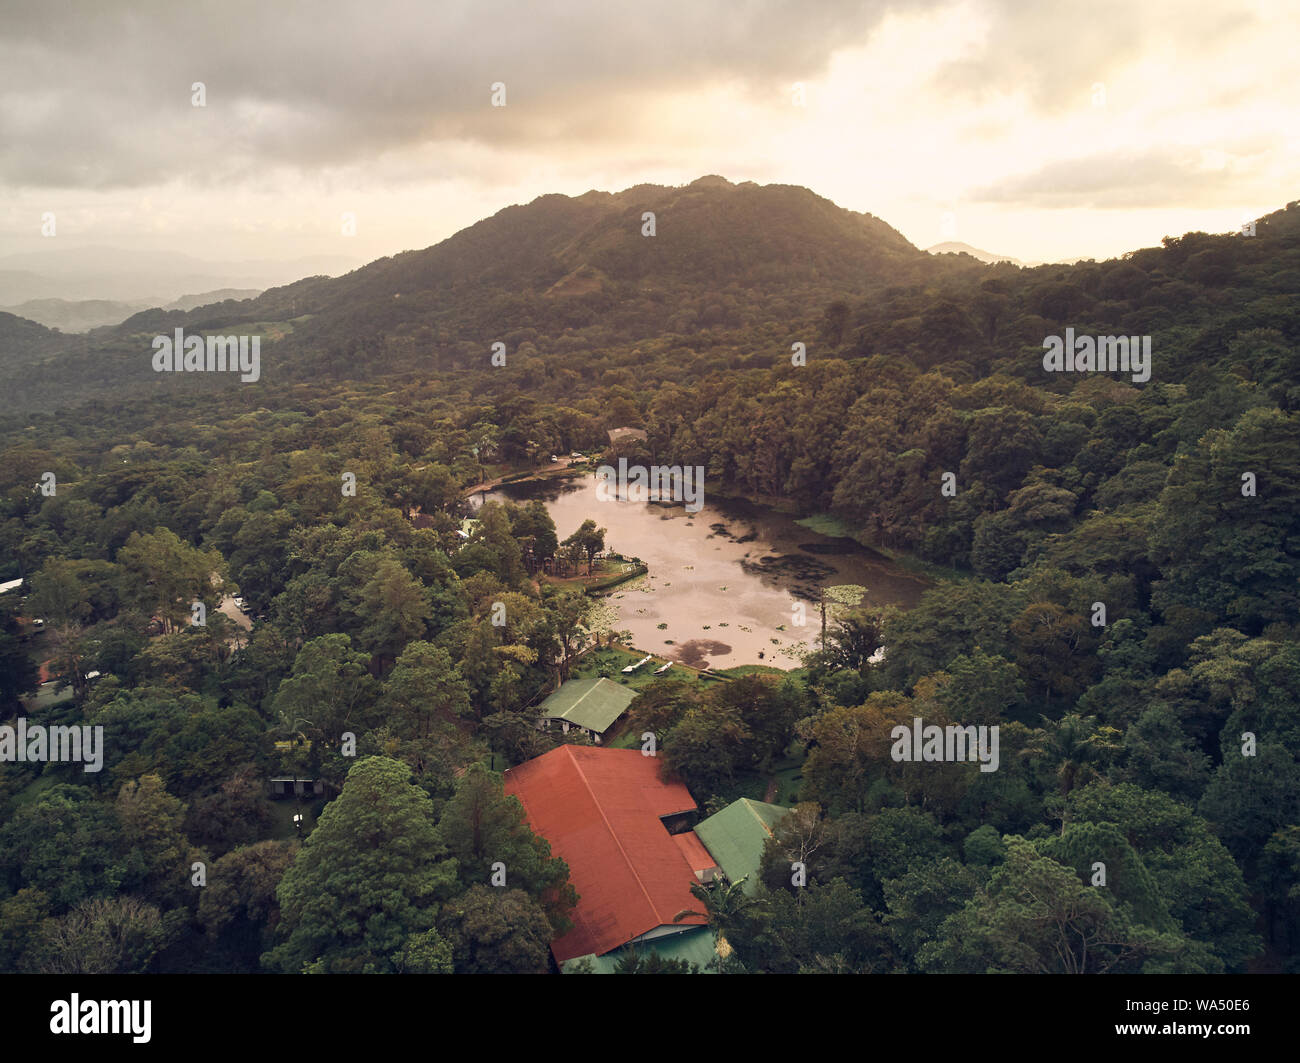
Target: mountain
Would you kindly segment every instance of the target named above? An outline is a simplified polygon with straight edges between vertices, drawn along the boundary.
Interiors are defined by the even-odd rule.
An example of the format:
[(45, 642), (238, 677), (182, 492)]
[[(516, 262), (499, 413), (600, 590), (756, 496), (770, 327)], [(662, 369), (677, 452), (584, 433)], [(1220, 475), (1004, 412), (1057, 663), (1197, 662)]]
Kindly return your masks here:
[[(679, 319), (687, 332), (708, 324), (736, 325), (771, 312), (786, 312), (811, 291), (859, 294), (880, 276), (913, 276), (926, 257), (895, 230), (875, 217), (846, 210), (801, 187), (733, 183), (713, 175), (678, 188), (642, 184), (615, 194), (593, 191), (577, 197), (546, 195), (527, 205), (509, 207), (430, 248), (383, 259), (320, 287), (297, 306), (318, 316), (297, 335), (330, 337), (341, 324), (354, 333), (360, 320), (382, 329), (451, 323), (487, 338), (506, 329), (579, 327), (613, 314), (657, 334)], [(653, 214), (654, 235), (642, 235), (651, 220)]]
[[(653, 386), (640, 368), (651, 360), (688, 380), (718, 369), (766, 368), (788, 358), (794, 342), (819, 357), (907, 359), (921, 368), (955, 362), (960, 373), (983, 372), (1058, 328), (1087, 321), (1098, 334), (1148, 332), (1200, 319), (1207, 284), (1244, 299), (1258, 297), (1260, 271), (1288, 270), (1295, 206), (1259, 220), (1257, 239), (1193, 233), (1109, 262), (1019, 269), (982, 263), (968, 254), (926, 254), (879, 218), (840, 207), (802, 187), (731, 182), (712, 175), (680, 187), (641, 185), (616, 193), (593, 191), (575, 197), (548, 195), (498, 212), (431, 247), (377, 260), (340, 277), (310, 276), (246, 300), (228, 299), (191, 309), (150, 308), (84, 336), (24, 332), (22, 358), (0, 357), (0, 387), (13, 411), (217, 388), (241, 387), (235, 374), (159, 374), (152, 371), (152, 339), (177, 330), (261, 337), (260, 388), (382, 378), (413, 385), (437, 371), (466, 370), (465, 384), (483, 401), (508, 391), (579, 390), (591, 376), (612, 373), (629, 387)], [(1290, 320), (1281, 310), (1241, 312), (1287, 334)], [(491, 373), (490, 353), (499, 341), (519, 373)]]
[(35, 300), (106, 301), (141, 304), (145, 307), (170, 303), (188, 293), (226, 289), (261, 289), (290, 282), (305, 275), (321, 273), (338, 274), (356, 266), (356, 260), (341, 256), (312, 256), (281, 260), (210, 260), (183, 253), (91, 246), (0, 255), (0, 306), (15, 306)]
[(14, 306), (0, 307), (0, 310), (66, 333), (83, 332), (106, 326), (119, 324), (140, 311), (153, 307), (169, 310), (191, 310), (198, 307), (229, 300), (251, 299), (261, 294), (262, 289), (242, 289), (224, 288), (199, 294), (188, 294), (165, 304), (162, 300), (145, 300), (129, 302), (106, 300), (83, 300), (47, 299), (31, 300)]
[(99, 327), (120, 323), (131, 315), (149, 306), (149, 302), (122, 302), (107, 300), (34, 299), (12, 306), (0, 307), (5, 312), (66, 332), (80, 332)]
[(198, 294), (187, 294), (166, 304), (162, 309), (167, 310), (191, 310), (199, 307), (230, 300), (239, 301), (256, 298), (264, 289), (250, 288), (223, 288)]
[(65, 348), (67, 340), (61, 334), (33, 321), (0, 310), (0, 371), (15, 371), (20, 367), (27, 367), (44, 356), (53, 354)]
[(255, 299), (223, 302), (190, 310), (146, 308), (112, 328), (98, 329), (80, 345), (70, 337), (61, 381), (26, 379), (13, 395), (42, 396), (38, 401), (133, 393), (149, 385), (171, 386), (150, 370), (151, 338), (177, 329), (242, 331), (263, 335), (263, 358), (272, 343), (279, 374), (313, 378), (322, 372), (364, 373), (399, 364), (467, 365), (504, 337), (517, 343), (581, 331), (592, 338), (678, 336), (750, 328), (768, 322), (815, 320), (828, 300), (860, 297), (879, 283), (918, 279), (934, 269), (934, 261), (879, 218), (840, 207), (802, 187), (731, 182), (713, 175), (681, 187), (641, 185), (616, 193), (592, 191), (576, 197), (549, 195), (503, 210), (431, 247), (384, 258), (337, 278), (314, 276), (267, 290)]
[(928, 254), (966, 254), (984, 263), (991, 264), (1006, 262), (1016, 266), (1023, 267), (1042, 264), (1038, 263), (1028, 264), (1009, 256), (997, 255), (974, 247), (966, 243), (955, 241), (950, 241), (938, 244), (926, 249)]

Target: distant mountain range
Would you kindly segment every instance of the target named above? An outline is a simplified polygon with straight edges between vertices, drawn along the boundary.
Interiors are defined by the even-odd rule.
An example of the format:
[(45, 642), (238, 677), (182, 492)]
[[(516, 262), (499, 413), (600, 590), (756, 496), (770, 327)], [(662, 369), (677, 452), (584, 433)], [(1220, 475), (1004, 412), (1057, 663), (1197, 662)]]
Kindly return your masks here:
[(1004, 262), (1023, 268), (1034, 268), (1045, 265), (1070, 265), (1082, 260), (1078, 259), (1067, 259), (1055, 260), (1051, 263), (1037, 262), (1025, 262), (1010, 256), (992, 253), (959, 241), (949, 241), (934, 245), (926, 249), (928, 253), (933, 255), (952, 254), (965, 254), (987, 264), (993, 264)]
[(1043, 264), (1041, 263), (1026, 263), (1010, 256), (995, 254), (962, 242), (950, 241), (937, 244), (926, 249), (929, 254), (967, 254), (980, 261), (990, 264), (1005, 262), (1024, 268)]
[(315, 256), (281, 260), (210, 260), (183, 253), (135, 250), (126, 248), (87, 246), (0, 255), (0, 307), (14, 307), (40, 300), (99, 301), (154, 306), (171, 304), (187, 293), (205, 293), (223, 289), (260, 290), (290, 282), (307, 275), (344, 273), (359, 263), (344, 256)]
[[(1023, 344), (1072, 309), (1093, 304), (1097, 279), (1062, 265), (991, 279), (1001, 258), (958, 243), (922, 251), (878, 217), (845, 209), (803, 187), (738, 183), (709, 175), (679, 188), (644, 184), (616, 193), (593, 191), (574, 197), (552, 194), (500, 211), (431, 247), (385, 257), (340, 276), (311, 275), (246, 299), (247, 289), (219, 290), (138, 311), (124, 320), (82, 335), (55, 332), (24, 316), (0, 312), (0, 388), (12, 412), (72, 405), (91, 397), (114, 399), (169, 390), (227, 386), (229, 379), (195, 380), (151, 371), (151, 339), (178, 329), (261, 336), (264, 383), (315, 383), (323, 379), (365, 379), (459, 369), (484, 370), (494, 343), (502, 343), (525, 382), (564, 381), (578, 389), (584, 374), (644, 349), (675, 350), (693, 374), (719, 368), (766, 367), (797, 339), (816, 351), (897, 352), (926, 364), (931, 344)], [(1270, 236), (1291, 231), (1300, 212), (1290, 209), (1260, 220), (1260, 238), (1249, 246), (1262, 254)], [(1113, 299), (1154, 283), (1129, 262), (1116, 265)], [(1028, 292), (1020, 317), (1006, 322), (1008, 282)], [(987, 278), (994, 284), (969, 305), (953, 300)], [(1227, 254), (1227, 237), (1207, 237), (1216, 255)]]
[(189, 310), (205, 305), (230, 299), (239, 300), (254, 298), (261, 294), (262, 289), (247, 289), (226, 288), (198, 294), (189, 294), (165, 303), (160, 299), (129, 302), (98, 300), (35, 299), (13, 306), (0, 306), (0, 310), (66, 333), (84, 332), (99, 327), (118, 324), (140, 311), (155, 307), (167, 310)]

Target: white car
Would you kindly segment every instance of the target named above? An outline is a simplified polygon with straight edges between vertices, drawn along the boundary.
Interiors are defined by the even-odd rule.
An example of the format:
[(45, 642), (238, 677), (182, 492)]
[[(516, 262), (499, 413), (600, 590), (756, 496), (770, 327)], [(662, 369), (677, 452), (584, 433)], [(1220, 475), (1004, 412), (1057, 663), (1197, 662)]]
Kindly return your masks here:
[(235, 597), (233, 600), (236, 607), (244, 614), (248, 614), (249, 610), (246, 601), (241, 597)]

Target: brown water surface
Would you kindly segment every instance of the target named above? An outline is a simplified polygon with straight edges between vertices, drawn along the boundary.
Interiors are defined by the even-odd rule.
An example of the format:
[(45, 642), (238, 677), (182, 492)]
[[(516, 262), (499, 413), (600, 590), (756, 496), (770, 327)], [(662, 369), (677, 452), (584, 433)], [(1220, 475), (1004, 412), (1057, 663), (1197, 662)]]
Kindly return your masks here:
[[(630, 631), (636, 648), (697, 667), (726, 668), (746, 664), (798, 667), (800, 654), (813, 647), (820, 630), (820, 589), (849, 583), (867, 588), (865, 604), (913, 606), (928, 583), (852, 540), (828, 537), (801, 527), (790, 516), (744, 502), (710, 498), (699, 512), (623, 499), (608, 501), (598, 499), (594, 474), (570, 479), (506, 484), (487, 494), (487, 499), (521, 501), (541, 497), (555, 523), (561, 542), (589, 518), (605, 529), (607, 548), (646, 562), (648, 574), (614, 588), (609, 600), (615, 611), (614, 629)], [(796, 624), (801, 605), (803, 627)]]

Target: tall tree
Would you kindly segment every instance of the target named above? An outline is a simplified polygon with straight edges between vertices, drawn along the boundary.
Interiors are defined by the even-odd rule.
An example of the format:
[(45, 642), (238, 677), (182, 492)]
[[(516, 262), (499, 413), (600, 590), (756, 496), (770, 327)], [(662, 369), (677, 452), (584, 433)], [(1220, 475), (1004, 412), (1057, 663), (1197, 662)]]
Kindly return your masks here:
[(392, 973), (399, 951), (434, 927), (440, 901), (446, 898), (455, 880), (455, 864), (443, 858), (429, 795), (409, 781), (409, 768), (394, 760), (370, 756), (353, 765), (341, 793), (324, 811), (281, 881), (276, 894), (281, 913), (280, 943), (263, 957), (265, 965), (289, 973)]

